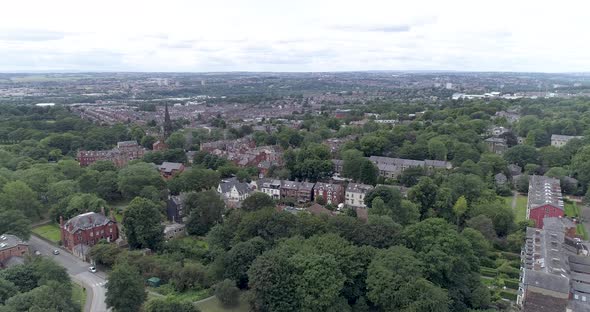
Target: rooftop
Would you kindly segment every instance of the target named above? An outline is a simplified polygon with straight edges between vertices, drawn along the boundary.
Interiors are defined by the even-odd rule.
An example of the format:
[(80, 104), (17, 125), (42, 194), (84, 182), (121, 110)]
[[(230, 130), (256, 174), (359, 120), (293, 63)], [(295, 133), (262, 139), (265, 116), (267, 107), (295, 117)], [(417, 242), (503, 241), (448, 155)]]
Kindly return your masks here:
[(532, 209), (544, 205), (549, 204), (562, 210), (564, 209), (564, 204), (561, 191), (560, 183), (559, 179), (552, 178), (545, 176), (532, 175), (529, 179), (528, 205), (528, 209)]
[(18, 245), (28, 245), (28, 243), (27, 243), (16, 236), (11, 234), (4, 234), (0, 235), (0, 251), (12, 248)]
[(91, 212), (86, 212), (88, 213), (81, 214), (72, 218), (65, 223), (64, 227), (68, 232), (73, 233), (77, 232), (79, 230), (83, 230), (92, 228), (108, 224), (110, 222), (116, 222), (99, 213)]

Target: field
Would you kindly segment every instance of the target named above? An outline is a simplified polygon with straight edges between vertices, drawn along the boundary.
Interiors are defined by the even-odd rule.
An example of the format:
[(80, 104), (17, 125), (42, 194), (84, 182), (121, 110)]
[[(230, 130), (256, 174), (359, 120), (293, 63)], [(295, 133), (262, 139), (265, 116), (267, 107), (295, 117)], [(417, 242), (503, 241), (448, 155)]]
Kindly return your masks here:
[(47, 224), (33, 229), (32, 232), (44, 238), (57, 244), (60, 240), (61, 236), (59, 228), (57, 224)]
[(218, 299), (215, 297), (209, 300), (204, 301), (197, 304), (197, 305), (202, 312), (246, 312), (250, 311), (247, 303), (243, 295), (240, 299), (240, 302), (238, 306), (230, 308), (223, 307)]
[(82, 309), (83, 310), (85, 302), (86, 302), (86, 293), (84, 288), (76, 283), (71, 283), (73, 284), (72, 293), (72, 300), (75, 302), (79, 304)]
[[(518, 222), (523, 221), (526, 219), (527, 197), (528, 196), (520, 195), (521, 194), (517, 195), (516, 205), (514, 210), (515, 218), (515, 222)], [(511, 208), (512, 210), (512, 204), (513, 196), (506, 196), (508, 197), (504, 197), (507, 207)]]
[(566, 202), (565, 205), (565, 215), (569, 217), (573, 217), (578, 218), (580, 214), (580, 212), (577, 206), (574, 202)]

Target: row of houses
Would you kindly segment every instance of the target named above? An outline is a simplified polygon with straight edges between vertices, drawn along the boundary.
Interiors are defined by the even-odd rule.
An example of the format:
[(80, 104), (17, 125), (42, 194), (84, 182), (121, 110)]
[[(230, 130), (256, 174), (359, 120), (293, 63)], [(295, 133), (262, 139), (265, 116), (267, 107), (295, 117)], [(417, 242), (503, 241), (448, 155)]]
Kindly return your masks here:
[(282, 162), (282, 151), (276, 146), (263, 146), (257, 147), (254, 141), (250, 138), (242, 138), (237, 140), (224, 140), (211, 142), (201, 143), (200, 149), (213, 155), (227, 159), (240, 167), (258, 167), (261, 176), (266, 176), (271, 166), (279, 166)]
[(96, 162), (96, 161), (105, 160), (113, 162), (118, 167), (124, 167), (130, 161), (136, 159), (141, 159), (147, 151), (136, 142), (138, 141), (124, 141), (122, 142), (118, 142), (116, 147), (110, 150), (89, 151), (83, 150), (78, 151), (76, 158), (82, 167), (88, 166)]
[(577, 223), (567, 218), (555, 217), (548, 217), (543, 219), (543, 229), (528, 227), (526, 233), (526, 241), (521, 252), (521, 267), (519, 281), (519, 287), (517, 295), (517, 304), (521, 306), (524, 312), (590, 311), (590, 261), (588, 243), (575, 236)]
[(345, 204), (352, 207), (364, 208), (364, 194), (371, 190), (373, 186), (352, 183), (347, 186), (341, 184), (320, 182), (314, 183), (272, 179), (260, 179), (251, 183), (241, 182), (234, 178), (222, 180), (217, 189), (217, 190), (227, 202), (238, 203), (249, 197), (251, 193), (258, 191), (266, 194), (276, 200), (289, 198), (299, 203), (304, 203), (316, 201), (321, 197), (328, 204), (334, 205)]
[(395, 158), (386, 157), (378, 156), (372, 156), (368, 158), (378, 167), (379, 171), (379, 175), (385, 178), (396, 178), (405, 170), (412, 167), (419, 167), (423, 168), (428, 171), (431, 171), (437, 169), (452, 169), (452, 165), (450, 162), (437, 160), (418, 160)]

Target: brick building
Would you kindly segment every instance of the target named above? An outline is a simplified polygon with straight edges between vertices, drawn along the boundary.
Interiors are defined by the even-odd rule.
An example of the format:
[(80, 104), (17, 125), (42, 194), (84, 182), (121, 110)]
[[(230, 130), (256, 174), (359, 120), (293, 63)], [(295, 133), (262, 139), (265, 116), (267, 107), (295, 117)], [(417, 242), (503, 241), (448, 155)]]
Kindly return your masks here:
[(344, 202), (344, 192), (345, 190), (343, 186), (338, 184), (327, 183), (317, 182), (313, 188), (314, 192), (314, 197), (316, 200), (320, 197), (324, 199), (327, 204), (337, 205)]
[(564, 217), (564, 204), (561, 191), (560, 180), (544, 176), (531, 175), (529, 179), (529, 187), (527, 209), (527, 219), (535, 220), (535, 226), (538, 228), (543, 228), (543, 219), (549, 217)]
[(63, 218), (60, 218), (61, 241), (64, 247), (78, 257), (85, 259), (90, 248), (96, 244), (101, 240), (105, 240), (108, 242), (114, 242), (119, 238), (119, 234), (117, 224), (114, 218), (110, 218), (101, 213), (87, 212), (76, 216), (64, 223)]
[(9, 234), (0, 235), (0, 267), (5, 267), (10, 260), (14, 258), (21, 258), (28, 254), (28, 244), (16, 236)]
[(169, 179), (178, 174), (182, 173), (185, 169), (184, 165), (182, 163), (168, 162), (163, 162), (162, 164), (158, 166), (158, 172), (159, 170), (161, 176), (165, 179)]
[(139, 145), (136, 141), (124, 141), (122, 142), (118, 142), (117, 147), (110, 150), (90, 151), (80, 150), (77, 154), (77, 159), (82, 167), (88, 166), (99, 160), (106, 160), (111, 161), (118, 167), (124, 167), (130, 160), (139, 159), (143, 157), (145, 153), (145, 149)]

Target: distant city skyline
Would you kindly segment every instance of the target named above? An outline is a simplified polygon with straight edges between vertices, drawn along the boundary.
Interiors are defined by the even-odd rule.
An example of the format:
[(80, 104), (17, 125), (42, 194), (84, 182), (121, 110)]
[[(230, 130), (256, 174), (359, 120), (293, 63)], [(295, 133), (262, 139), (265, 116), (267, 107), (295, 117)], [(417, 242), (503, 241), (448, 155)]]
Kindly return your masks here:
[(480, 1), (387, 1), (383, 0), (351, 1), (320, 0), (282, 1), (261, 0), (243, 1), (236, 0), (204, 1), (173, 0), (165, 1), (116, 1), (86, 2), (66, 0), (46, 1), (25, 0), (3, 3), (4, 16), (0, 20), (0, 72), (57, 72), (112, 71), (155, 72), (223, 72), (227, 71), (292, 72), (362, 71), (383, 70), (416, 71), (571, 72), (590, 72), (590, 43), (586, 39), (585, 31), (590, 28), (590, 3), (583, 1), (570, 1), (559, 3), (552, 1), (495, 1), (486, 6)]

